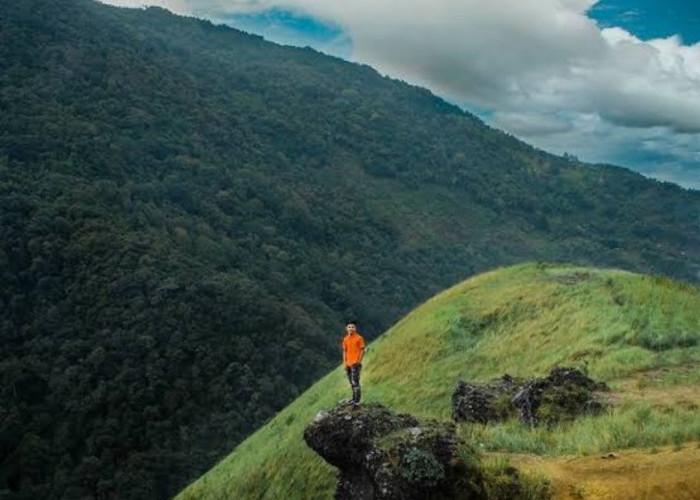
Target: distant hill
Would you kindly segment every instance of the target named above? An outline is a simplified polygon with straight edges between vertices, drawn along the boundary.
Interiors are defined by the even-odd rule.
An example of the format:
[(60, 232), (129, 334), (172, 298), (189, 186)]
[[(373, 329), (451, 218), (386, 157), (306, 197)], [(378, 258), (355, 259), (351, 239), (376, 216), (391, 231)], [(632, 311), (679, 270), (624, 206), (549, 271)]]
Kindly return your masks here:
[[(700, 478), (677, 472), (698, 465), (697, 443), (700, 439), (697, 403), (700, 392), (700, 289), (659, 277), (642, 276), (621, 271), (529, 264), (489, 272), (467, 280), (435, 296), (408, 314), (369, 346), (363, 366), (364, 402), (379, 402), (400, 411), (427, 418), (450, 420), (452, 393), (459, 379), (484, 382), (508, 373), (513, 376), (545, 375), (554, 365), (583, 367), (595, 379), (604, 381), (612, 388), (608, 396), (612, 408), (600, 415), (581, 417), (573, 422), (532, 429), (517, 419), (500, 424), (459, 424), (458, 431), (467, 442), (485, 452), (499, 452), (499, 458), (529, 465), (529, 469), (554, 475), (556, 498), (567, 498), (575, 490), (588, 498), (685, 498), (700, 485)], [(176, 500), (239, 498), (275, 499), (332, 498), (336, 478), (335, 470), (306, 446), (301, 433), (320, 410), (328, 410), (350, 392), (343, 371), (336, 368), (235, 449), (228, 457), (177, 496)], [(612, 453), (613, 458), (630, 456), (607, 468), (599, 456)], [(666, 445), (675, 445), (675, 458), (659, 452)], [(566, 455), (567, 470), (557, 457)], [(586, 493), (584, 482), (597, 488)], [(644, 449), (628, 454), (631, 447)]]
[(361, 330), (371, 339), (421, 301), (478, 271), (527, 260), (571, 262), (664, 274), (696, 283), (700, 261), (700, 193), (649, 180), (619, 167), (584, 165), (533, 149), (422, 89), (380, 76), (375, 70), (303, 49), (281, 47), (232, 29), (155, 9), (120, 9), (85, 0), (0, 0), (0, 327), (2, 399), (0, 438), (0, 491), (11, 498), (167, 498), (205, 470), (338, 362), (337, 340), (347, 317), (359, 318)]

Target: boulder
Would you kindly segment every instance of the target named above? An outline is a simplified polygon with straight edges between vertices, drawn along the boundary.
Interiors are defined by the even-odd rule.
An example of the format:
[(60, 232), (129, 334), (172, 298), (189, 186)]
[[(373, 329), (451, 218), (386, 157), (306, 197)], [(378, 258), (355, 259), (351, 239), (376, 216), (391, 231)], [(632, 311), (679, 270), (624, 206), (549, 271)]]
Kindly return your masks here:
[(592, 380), (579, 370), (574, 368), (555, 367), (546, 378), (533, 379), (520, 389), (511, 402), (518, 408), (521, 420), (532, 425), (543, 423), (552, 423), (574, 419), (578, 415), (599, 413), (604, 407), (596, 395), (597, 391), (607, 390), (607, 386), (603, 383)]
[(379, 403), (357, 406), (339, 406), (319, 417), (305, 429), (304, 439), (308, 445), (329, 463), (339, 469), (339, 477), (335, 496), (337, 500), (373, 499), (377, 500), (478, 498), (473, 487), (480, 482), (479, 470), (475, 465), (468, 466), (461, 457), (469, 449), (456, 437), (454, 424), (431, 421), (419, 422), (415, 417), (405, 414), (397, 414)]
[(473, 384), (460, 380), (452, 396), (452, 414), (453, 420), (487, 424), (485, 423), (502, 421), (517, 414), (517, 411), (511, 400), (524, 385), (525, 381), (521, 379), (515, 379), (507, 374), (486, 384)]
[(595, 392), (608, 389), (604, 383), (596, 382), (577, 369), (573, 368), (556, 367), (545, 378), (517, 379), (507, 375), (486, 384), (471, 384), (463, 381), (459, 382), (452, 396), (452, 415), (454, 420), (479, 423), (486, 423), (502, 421), (515, 416), (532, 425), (570, 420), (581, 414), (588, 414), (600, 412), (603, 407)]

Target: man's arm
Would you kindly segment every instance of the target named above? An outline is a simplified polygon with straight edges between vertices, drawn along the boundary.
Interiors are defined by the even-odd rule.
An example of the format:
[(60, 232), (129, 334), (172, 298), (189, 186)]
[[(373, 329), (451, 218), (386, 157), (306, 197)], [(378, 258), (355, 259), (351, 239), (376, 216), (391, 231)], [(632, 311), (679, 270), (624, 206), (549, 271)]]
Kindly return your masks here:
[(366, 345), (365, 346), (364, 338), (361, 338), (361, 344), (359, 358), (357, 364), (361, 364), (363, 359)]

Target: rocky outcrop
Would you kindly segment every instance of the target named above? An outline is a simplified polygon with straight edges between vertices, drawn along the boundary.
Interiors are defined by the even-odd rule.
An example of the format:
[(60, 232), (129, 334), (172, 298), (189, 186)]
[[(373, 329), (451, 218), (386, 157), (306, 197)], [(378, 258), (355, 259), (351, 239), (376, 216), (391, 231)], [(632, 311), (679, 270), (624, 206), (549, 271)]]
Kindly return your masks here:
[(487, 423), (501, 421), (517, 414), (517, 411), (511, 400), (525, 384), (524, 379), (516, 379), (506, 374), (501, 378), (486, 384), (472, 384), (460, 380), (452, 396), (452, 414), (453, 420), (486, 424)]
[(604, 383), (596, 382), (577, 369), (556, 367), (545, 378), (518, 379), (505, 375), (501, 378), (486, 384), (471, 384), (463, 381), (459, 382), (452, 396), (453, 418), (456, 422), (463, 421), (481, 423), (501, 421), (514, 416), (519, 416), (523, 421), (532, 425), (570, 420), (581, 414), (590, 414), (599, 412), (603, 407), (595, 392), (608, 389)]
[(480, 474), (476, 467), (468, 465), (462, 457), (469, 448), (461, 444), (455, 433), (454, 424), (431, 421), (420, 422), (411, 415), (397, 414), (378, 403), (358, 406), (339, 406), (329, 412), (321, 412), (304, 432), (304, 439), (309, 446), (328, 462), (340, 470), (335, 499), (340, 500), (436, 499), (479, 498), (473, 485), (480, 484)]

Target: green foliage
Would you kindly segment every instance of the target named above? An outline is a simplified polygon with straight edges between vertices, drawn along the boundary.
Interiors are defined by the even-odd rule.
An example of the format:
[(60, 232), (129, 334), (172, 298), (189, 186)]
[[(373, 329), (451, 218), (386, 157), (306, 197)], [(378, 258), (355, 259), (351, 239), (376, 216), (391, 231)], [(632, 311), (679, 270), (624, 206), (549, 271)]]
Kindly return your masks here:
[[(0, 489), (35, 498), (97, 496), (164, 499), (209, 467), (337, 362), (337, 330), (347, 316), (357, 317), (370, 339), (431, 294), (478, 271), (527, 259), (569, 261), (659, 272), (697, 281), (699, 195), (616, 168), (586, 166), (537, 151), (423, 90), (381, 76), (373, 70), (303, 49), (278, 46), (225, 27), (172, 15), (162, 9), (122, 10), (86, 0), (3, 0), (0, 15), (0, 316), (2, 424), (0, 431)], [(456, 323), (454, 337), (465, 350), (493, 325), (511, 321), (497, 312), (474, 323)], [(684, 341), (673, 341), (664, 353), (672, 357)]]
[(417, 448), (410, 448), (402, 457), (401, 470), (401, 474), (409, 483), (429, 487), (436, 486), (444, 477), (445, 472), (443, 467), (433, 454)]

